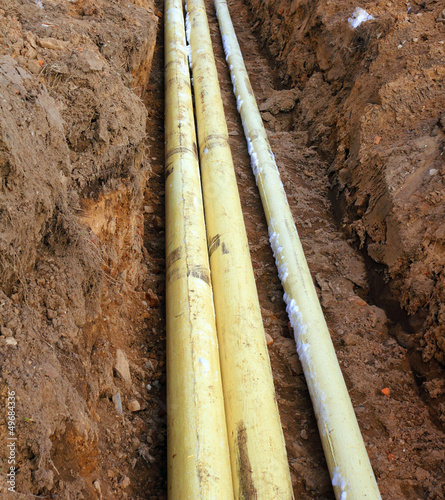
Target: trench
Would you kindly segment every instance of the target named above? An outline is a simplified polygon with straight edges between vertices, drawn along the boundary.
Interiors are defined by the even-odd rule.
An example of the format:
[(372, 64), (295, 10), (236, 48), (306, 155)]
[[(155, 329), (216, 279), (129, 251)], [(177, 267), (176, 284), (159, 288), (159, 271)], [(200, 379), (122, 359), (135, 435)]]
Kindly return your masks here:
[[(366, 301), (384, 311), (387, 317), (390, 334), (401, 346), (407, 350), (406, 355), (415, 380), (418, 387), (418, 395), (428, 406), (431, 417), (439, 430), (443, 428), (437, 410), (428, 400), (423, 384), (432, 379), (443, 376), (443, 369), (434, 359), (428, 363), (424, 361), (419, 350), (420, 340), (424, 332), (424, 327), (427, 314), (426, 310), (421, 310), (411, 317), (400, 305), (394, 293), (393, 285), (389, 276), (387, 265), (375, 262), (366, 252), (366, 243), (361, 249), (359, 242), (353, 238), (349, 238), (349, 243), (362, 257), (365, 265), (368, 285), (367, 290), (357, 290), (360, 296)], [(338, 230), (344, 232), (347, 239), (348, 235), (342, 227), (342, 222), (346, 209), (346, 204), (339, 193), (337, 187), (333, 185), (329, 195)]]
[[(292, 125), (293, 108), (281, 106), (286, 88), (280, 77), (281, 70), (268, 52), (265, 42), (258, 39), (258, 30), (252, 24), (248, 4), (230, 2), (229, 8), (258, 103), (263, 106), (263, 117), (307, 258), (369, 454), (381, 490), (389, 498), (415, 498), (427, 491), (411, 478), (422, 464), (417, 446), (421, 435), (428, 435), (430, 442), (439, 442), (443, 436), (430, 419), (429, 410), (419, 396), (416, 378), (410, 369), (407, 346), (394, 341), (394, 324), (399, 322), (405, 331), (408, 323), (387, 302), (378, 300), (383, 282), (367, 260), (340, 230), (331, 197), (328, 161), (308, 145), (307, 131), (294, 129)], [(297, 355), (282, 297), (283, 293), (268, 240), (266, 222), (254, 178), (225, 58), (212, 2), (207, 0), (206, 5), (236, 173), (265, 330), (271, 339), (269, 349), (278, 404), (283, 427), (295, 498), (334, 498), (308, 391)], [(150, 271), (163, 277), (165, 270), (163, 160), (164, 156), (163, 113), (163, 27), (161, 22), (145, 102), (148, 111), (147, 140), (152, 171), (145, 192), (145, 256), (151, 264)], [(151, 479), (140, 492), (140, 498), (166, 498), (166, 450), (165, 443), (154, 453), (158, 464), (148, 475)], [(158, 356), (165, 361), (165, 322), (152, 330), (151, 346), (155, 343)], [(165, 385), (160, 392), (160, 410), (159, 431), (165, 433)], [(162, 280), (156, 287), (161, 301), (161, 315), (165, 315), (165, 284)], [(380, 390), (391, 385), (392, 398), (385, 398)], [(393, 421), (395, 413), (400, 419), (401, 426), (395, 427)], [(161, 12), (164, 6), (158, 1), (157, 7)], [(398, 462), (387, 456), (401, 458)]]
[[(7, 389), (17, 390), (17, 494), (8, 495), (4, 475), (0, 475), (0, 498), (106, 498), (163, 500), (167, 498), (166, 310), (163, 7), (162, 0), (102, 1), (6, 0), (0, 12), (1, 51), (0, 224), (0, 324), (0, 397), (5, 410)], [(445, 382), (439, 362), (444, 363), (444, 321), (443, 142), (445, 127), (442, 84), (444, 54), (440, 1), (414, 7), (410, 13), (403, 1), (366, 3), (377, 19), (353, 31), (346, 21), (354, 6), (346, 0), (231, 0), (229, 7), (269, 139), (382, 497), (390, 499), (442, 499), (445, 486)], [(333, 492), (304, 375), (297, 354), (269, 241), (266, 223), (237, 109), (212, 2), (206, 1), (230, 141), (273, 374), (294, 494), (301, 499), (334, 499)], [(401, 277), (417, 280), (413, 286), (405, 280), (404, 302), (412, 312), (428, 306), (426, 326), (407, 318), (394, 303), (383, 266), (377, 266), (356, 246), (354, 224), (385, 188), (418, 189), (408, 204), (397, 206), (409, 235), (433, 231), (424, 253), (390, 272), (411, 272)], [(365, 105), (372, 111), (368, 136), (358, 145), (356, 130)], [(337, 175), (346, 187), (345, 199), (332, 199)], [(357, 160), (359, 146), (371, 154), (364, 163)], [(387, 231), (378, 209), (376, 231)], [(243, 426), (239, 426), (239, 443), (245, 443)], [(2, 424), (0, 435), (7, 440), (7, 426)], [(341, 219), (346, 214), (351, 225), (344, 228)], [(389, 171), (389, 185), (379, 183)], [(3, 446), (0, 457), (7, 460), (7, 449)], [(395, 74), (386, 79), (390, 65)]]

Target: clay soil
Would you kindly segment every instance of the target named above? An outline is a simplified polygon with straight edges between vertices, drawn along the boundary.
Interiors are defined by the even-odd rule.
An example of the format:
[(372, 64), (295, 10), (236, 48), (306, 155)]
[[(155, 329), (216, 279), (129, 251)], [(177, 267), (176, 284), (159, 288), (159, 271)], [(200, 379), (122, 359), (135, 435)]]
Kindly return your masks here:
[[(149, 0), (77, 0), (0, 0), (0, 412), (1, 498), (114, 499), (166, 499), (165, 298), (163, 64), (163, 5)], [(445, 207), (444, 188), (445, 94), (445, 13), (441, 2), (368, 1), (360, 5), (375, 17), (354, 29), (347, 22), (357, 5), (347, 0), (239, 0), (228, 3), (249, 74), (364, 439), (383, 499), (445, 499)], [(254, 179), (211, 1), (206, 3), (241, 199), (265, 329), (273, 340), (269, 350), (296, 499), (334, 499), (303, 371), (298, 359), (267, 234), (267, 226)], [(16, 494), (7, 492), (8, 429), (6, 417), (8, 391), (15, 391)]]

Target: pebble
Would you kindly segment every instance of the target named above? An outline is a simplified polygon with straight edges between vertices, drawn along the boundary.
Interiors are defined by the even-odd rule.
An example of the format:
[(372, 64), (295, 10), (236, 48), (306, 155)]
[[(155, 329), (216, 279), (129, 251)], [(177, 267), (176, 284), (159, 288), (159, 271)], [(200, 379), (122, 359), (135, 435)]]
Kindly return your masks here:
[(128, 386), (130, 386), (132, 381), (129, 366), (129, 364), (126, 353), (120, 349), (116, 349), (116, 355), (115, 370)]
[(307, 440), (308, 438), (308, 434), (306, 430), (307, 429), (303, 429), (300, 433), (300, 435), (302, 439)]
[(348, 333), (349, 334), (345, 334), (342, 338), (342, 340), (345, 346), (353, 346), (357, 344), (357, 340), (355, 335), (354, 334)]
[(149, 289), (146, 294), (146, 297), (149, 302), (150, 307), (158, 307), (159, 305), (159, 299), (157, 295), (152, 291), (154, 290)]
[(11, 329), (6, 327), (1, 327), (1, 334), (6, 337), (12, 337), (13, 333)]
[(144, 363), (144, 367), (147, 369), (151, 369), (149, 370), (153, 371), (155, 370), (155, 367), (152, 360), (148, 360)]
[(96, 490), (98, 494), (100, 499), (102, 498), (102, 494), (101, 487), (99, 480), (97, 480), (93, 482), (93, 486), (95, 490)]
[(41, 38), (43, 39), (38, 39), (37, 42), (40, 47), (49, 49), (54, 50), (63, 50), (66, 46), (66, 42), (53, 38)]
[(267, 346), (271, 346), (272, 345), (274, 341), (272, 337), (267, 333), (265, 334)]
[(429, 175), (432, 176), (433, 176), (438, 173), (438, 170), (436, 169), (430, 169), (429, 171)]
[(157, 216), (155, 216), (153, 220), (153, 222), (154, 228), (159, 230), (164, 229), (165, 225), (164, 222), (161, 217)]
[(124, 476), (124, 477), (120, 483), (120, 485), (123, 489), (127, 488), (130, 484), (130, 478), (128, 476)]
[(289, 357), (289, 365), (291, 369), (296, 375), (300, 375), (303, 373), (303, 369), (300, 361), (297, 355), (296, 354)]
[(444, 22), (445, 24), (445, 9), (444, 9), (441, 14), (436, 20), (438, 22)]
[(146, 444), (142, 443), (139, 448), (138, 451), (139, 455), (147, 462), (152, 464), (153, 463), (157, 460), (156, 459), (150, 455), (150, 450), (148, 446)]
[(6, 337), (6, 339), (5, 340), (7, 345), (17, 346), (18, 342), (17, 341), (14, 337)]
[(47, 310), (47, 315), (48, 319), (52, 320), (53, 319), (54, 319), (57, 315), (56, 311), (52, 310)]
[(271, 121), (275, 120), (274, 119), (273, 115), (269, 112), (265, 111), (267, 112), (263, 112), (262, 115), (261, 114), (263, 120), (267, 122)]
[(28, 70), (32, 73), (34, 74), (38, 74), (41, 70), (41, 67), (38, 61), (34, 59), (33, 59), (29, 61), (28, 60), (27, 66)]
[(139, 402), (137, 400), (133, 399), (128, 404), (128, 409), (132, 412), (136, 412), (141, 410), (141, 406)]
[(12, 330), (17, 329), (18, 325), (19, 327), (19, 322), (17, 318), (14, 318), (6, 324), (6, 327)]
[(423, 482), (429, 478), (430, 477), (430, 473), (424, 469), (419, 467), (416, 471), (415, 474), (417, 481), (422, 482)]
[(117, 392), (112, 398), (115, 405), (117, 411), (121, 414), (123, 414), (122, 402), (120, 392)]

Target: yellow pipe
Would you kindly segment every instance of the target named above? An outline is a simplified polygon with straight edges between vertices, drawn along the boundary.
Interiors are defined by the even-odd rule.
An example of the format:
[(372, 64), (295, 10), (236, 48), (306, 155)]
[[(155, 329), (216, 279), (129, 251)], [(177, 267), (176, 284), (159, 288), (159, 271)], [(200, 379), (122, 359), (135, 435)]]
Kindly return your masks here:
[(166, 0), (165, 37), (165, 62), (166, 182), (165, 186), (166, 196), (167, 323), (168, 495), (170, 500), (191, 499), (233, 499), (233, 493), (215, 321), (204, 219), (189, 72), (186, 53), (182, 0)]
[(223, 386), (235, 498), (264, 500), (293, 498), (292, 488), (283, 435), (276, 401), (273, 381), (247, 239), (229, 144), (227, 129), (204, 4), (202, 0), (187, 0), (187, 34), (191, 47), (191, 56), (204, 201), (218, 337), (219, 341)]
[(294, 330), (297, 349), (304, 371), (317, 419), (320, 434), (335, 493), (337, 499), (360, 500), (381, 498), (344, 380), (304, 254), (276, 165), (250, 83), (225, 0), (214, 0), (227, 60), (229, 66), (251, 158), (251, 162), (268, 222), (270, 240), (282, 284), (285, 292), (284, 296), (290, 320)]

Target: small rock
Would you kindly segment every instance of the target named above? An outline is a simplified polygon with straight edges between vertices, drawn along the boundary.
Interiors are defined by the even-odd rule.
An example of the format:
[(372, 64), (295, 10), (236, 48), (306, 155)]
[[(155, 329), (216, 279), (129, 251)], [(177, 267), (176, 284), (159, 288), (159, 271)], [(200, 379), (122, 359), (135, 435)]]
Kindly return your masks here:
[(147, 213), (153, 213), (154, 211), (153, 207), (146, 205), (148, 206), (144, 206), (144, 212)]
[(6, 324), (6, 327), (12, 330), (16, 330), (19, 325), (19, 322), (17, 318), (14, 318)]
[(13, 333), (11, 329), (6, 327), (1, 327), (1, 334), (6, 337), (12, 337)]
[(83, 54), (78, 64), (83, 71), (88, 73), (89, 72), (101, 71), (105, 68), (105, 63), (99, 55), (91, 50), (86, 50)]
[(130, 485), (130, 478), (128, 476), (124, 476), (120, 483), (121, 488), (125, 489), (126, 488)]
[(272, 337), (267, 333), (265, 334), (266, 340), (266, 342), (267, 346), (271, 346), (272, 345), (274, 341)]
[(303, 369), (300, 361), (297, 355), (296, 354), (289, 357), (289, 365), (291, 369), (296, 375), (300, 375), (303, 373)]
[(431, 466), (436, 466), (436, 464), (442, 464), (442, 463), (445, 459), (445, 455), (444, 450), (433, 450), (429, 455), (427, 458), (428, 464)]
[(130, 386), (132, 382), (130, 373), (129, 364), (126, 353), (120, 349), (116, 349), (116, 358), (115, 369), (119, 376), (123, 379), (127, 386)]
[(307, 429), (303, 429), (300, 433), (300, 435), (302, 439), (307, 440), (308, 438), (308, 434), (306, 430)]
[(158, 216), (155, 216), (153, 220), (153, 222), (154, 228), (159, 230), (164, 229), (165, 225), (164, 226), (164, 222), (162, 218)]
[(134, 412), (140, 411), (141, 407), (140, 403), (137, 400), (133, 399), (128, 403), (128, 407), (129, 411)]
[(156, 460), (156, 459), (150, 455), (150, 450), (149, 446), (144, 443), (142, 443), (138, 449), (138, 452), (141, 457), (147, 462), (153, 464)]
[(351, 333), (347, 333), (349, 334), (345, 334), (342, 338), (343, 344), (346, 346), (353, 346), (357, 344), (357, 340), (355, 335)]
[(37, 47), (36, 43), (36, 39), (34, 34), (32, 32), (28, 31), (25, 35), (24, 37), (27, 42), (31, 45), (31, 47), (35, 48)]
[(93, 486), (96, 491), (97, 492), (100, 499), (102, 499), (102, 495), (101, 486), (99, 480), (97, 480), (93, 482)]
[(263, 112), (262, 115), (262, 119), (267, 122), (271, 121), (275, 120), (274, 119), (273, 115), (269, 112)]
[(53, 310), (47, 310), (47, 315), (48, 319), (52, 320), (57, 317), (57, 312)]
[(417, 481), (422, 482), (423, 482), (429, 478), (430, 477), (430, 473), (424, 469), (419, 467), (416, 471), (415, 474)]
[(429, 175), (432, 176), (434, 176), (436, 173), (437, 175), (438, 169), (430, 169), (429, 171)]
[(8, 345), (17, 346), (18, 342), (17, 341), (14, 337), (6, 337), (5, 342), (6, 340), (6, 345)]
[(158, 307), (159, 305), (159, 299), (157, 295), (152, 291), (154, 290), (149, 289), (146, 294), (146, 297), (149, 302), (150, 307)]
[(440, 15), (436, 20), (438, 22), (445, 22), (445, 8)]
[(66, 42), (52, 38), (42, 38), (44, 39), (39, 39), (37, 42), (40, 47), (55, 50), (63, 50), (66, 46)]
[(122, 401), (121, 398), (120, 392), (117, 392), (112, 398), (114, 403), (115, 403), (116, 410), (121, 414), (123, 415)]
[(38, 58), (38, 54), (36, 50), (34, 48), (30, 47), (28, 47), (25, 53), (25, 54), (28, 59), (35, 60)]
[(27, 68), (31, 73), (36, 74), (40, 73), (41, 69), (42, 69), (38, 61), (34, 59), (30, 60), (29, 60), (26, 66), (27, 66)]
[(151, 371), (155, 371), (156, 368), (153, 362), (153, 360), (149, 359), (151, 360), (147, 360), (144, 364), (144, 366), (146, 369), (150, 369)]

